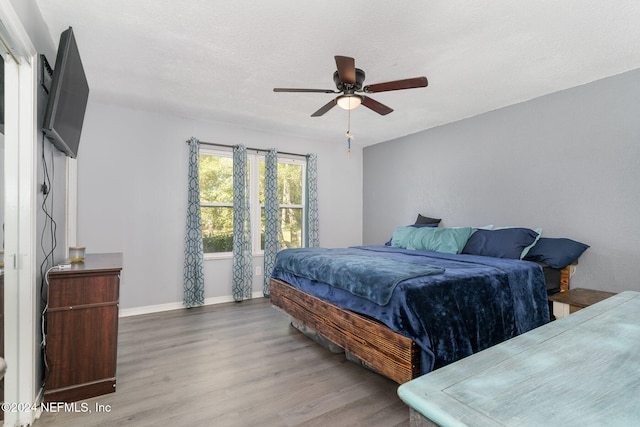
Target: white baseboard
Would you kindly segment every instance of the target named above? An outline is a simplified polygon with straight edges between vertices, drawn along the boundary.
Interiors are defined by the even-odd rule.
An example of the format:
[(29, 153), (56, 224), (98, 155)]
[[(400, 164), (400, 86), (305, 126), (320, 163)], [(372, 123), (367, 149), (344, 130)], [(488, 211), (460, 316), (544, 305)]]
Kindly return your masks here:
[[(186, 308), (181, 301), (179, 302), (168, 303), (162, 304), (145, 306), (130, 308), (121, 308), (119, 311), (119, 317), (125, 317), (155, 313)], [(205, 305), (211, 305), (231, 302), (235, 302), (232, 296), (224, 296), (222, 297), (206, 298), (204, 304)], [(263, 298), (264, 296), (262, 292), (252, 292), (252, 298)]]

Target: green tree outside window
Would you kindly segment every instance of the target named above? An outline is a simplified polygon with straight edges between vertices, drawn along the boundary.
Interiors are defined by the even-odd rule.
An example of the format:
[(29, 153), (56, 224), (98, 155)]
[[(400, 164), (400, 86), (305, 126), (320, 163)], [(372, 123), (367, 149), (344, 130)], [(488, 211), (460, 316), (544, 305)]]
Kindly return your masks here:
[[(201, 214), (202, 221), (203, 243), (205, 253), (218, 253), (231, 252), (233, 245), (233, 161), (231, 155), (200, 153), (200, 174)], [(303, 246), (304, 200), (304, 165), (298, 162), (279, 161), (278, 166), (278, 190), (280, 209), (280, 224), (279, 235), (281, 248), (295, 248)], [(260, 249), (264, 250), (264, 174), (265, 164), (263, 156), (253, 156), (258, 163), (259, 172), (257, 177), (258, 197), (257, 203), (260, 207)], [(258, 229), (254, 224), (253, 231), (257, 233)]]

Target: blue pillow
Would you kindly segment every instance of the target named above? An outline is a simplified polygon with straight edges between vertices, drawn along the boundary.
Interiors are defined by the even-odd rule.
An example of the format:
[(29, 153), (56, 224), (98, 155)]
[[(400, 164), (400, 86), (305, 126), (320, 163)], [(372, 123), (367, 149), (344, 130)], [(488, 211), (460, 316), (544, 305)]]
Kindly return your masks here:
[(539, 233), (533, 230), (526, 228), (516, 228), (518, 227), (489, 230), (478, 229), (468, 240), (462, 252), (464, 254), (468, 254), (486, 256), (499, 258), (522, 259), (523, 251), (534, 243), (539, 237)]
[[(520, 256), (520, 259), (524, 259), (527, 254), (532, 247), (536, 244), (542, 233), (542, 228), (538, 228), (534, 230), (538, 235), (537, 237), (531, 244), (524, 248)], [(512, 226), (508, 227), (502, 227), (494, 228), (492, 229), (499, 230), (497, 229), (516, 228), (524, 228), (522, 227), (515, 227)]]
[(525, 259), (532, 261), (542, 262), (553, 268), (561, 269), (571, 264), (579, 258), (590, 246), (567, 238), (540, 238), (536, 244), (530, 249)]

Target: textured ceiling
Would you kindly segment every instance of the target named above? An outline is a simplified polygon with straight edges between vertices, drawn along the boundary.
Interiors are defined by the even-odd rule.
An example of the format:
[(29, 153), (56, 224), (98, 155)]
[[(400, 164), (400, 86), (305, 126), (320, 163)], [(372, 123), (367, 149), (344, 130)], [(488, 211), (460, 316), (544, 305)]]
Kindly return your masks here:
[(396, 1), (336, 0), (313, 1), (297, 0), (233, 1), (197, 0), (36, 0), (56, 46), (62, 30), (73, 26), (94, 101), (236, 125), (258, 130), (344, 144), (348, 113), (337, 107), (318, 119), (309, 116), (336, 95), (313, 93), (273, 93), (273, 87), (297, 87), (333, 89), (334, 55), (352, 56), (366, 75), (365, 85), (424, 75), (428, 76), (429, 87), (370, 95), (395, 110), (383, 117), (362, 106), (351, 112), (351, 128), (356, 144), (367, 145), (392, 139), (640, 67), (640, 3), (636, 0), (599, 1), (589, 0)]

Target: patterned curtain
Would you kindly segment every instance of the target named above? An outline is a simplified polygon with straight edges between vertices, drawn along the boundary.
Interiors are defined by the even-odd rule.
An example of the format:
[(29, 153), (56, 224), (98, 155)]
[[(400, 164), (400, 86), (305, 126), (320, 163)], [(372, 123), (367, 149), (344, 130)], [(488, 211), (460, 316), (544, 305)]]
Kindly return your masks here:
[(234, 301), (240, 301), (251, 298), (253, 277), (252, 270), (252, 255), (250, 222), (249, 187), (249, 178), (247, 162), (247, 151), (244, 145), (234, 146), (233, 153), (233, 187), (234, 193), (233, 202), (234, 206), (233, 221), (233, 269), (232, 290)]
[(307, 195), (306, 202), (306, 223), (307, 227), (306, 240), (306, 247), (320, 247), (319, 234), (318, 201), (317, 186), (317, 154), (309, 154), (307, 157), (307, 167), (306, 190)]
[(278, 180), (277, 172), (278, 164), (278, 159), (277, 150), (273, 149), (267, 153), (265, 160), (265, 201), (264, 199), (265, 219), (264, 248), (264, 284), (263, 293), (266, 298), (270, 295), (270, 289), (269, 285), (270, 275), (273, 269), (276, 255), (279, 249), (279, 213)]
[(203, 245), (200, 209), (199, 166), (199, 142), (196, 138), (192, 137), (190, 141), (188, 180), (188, 203), (183, 276), (184, 278), (184, 305), (188, 308), (198, 305), (204, 305)]

